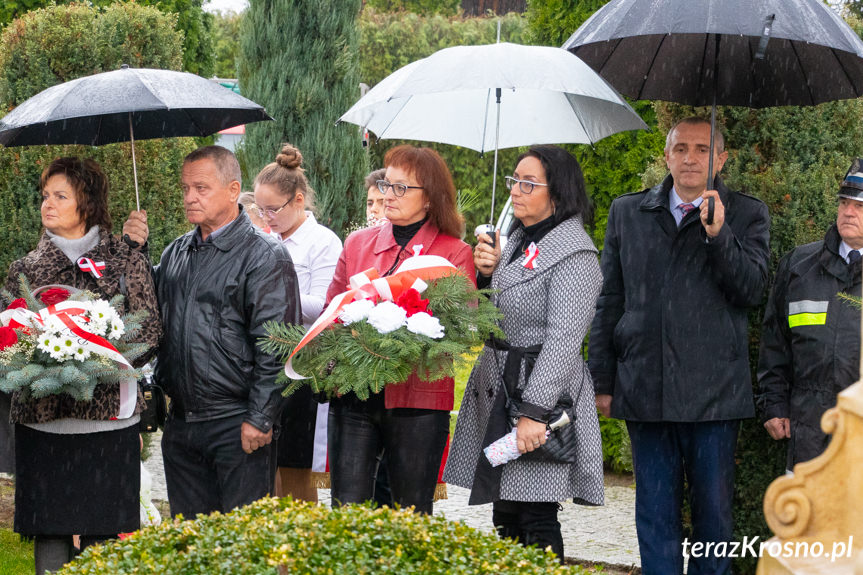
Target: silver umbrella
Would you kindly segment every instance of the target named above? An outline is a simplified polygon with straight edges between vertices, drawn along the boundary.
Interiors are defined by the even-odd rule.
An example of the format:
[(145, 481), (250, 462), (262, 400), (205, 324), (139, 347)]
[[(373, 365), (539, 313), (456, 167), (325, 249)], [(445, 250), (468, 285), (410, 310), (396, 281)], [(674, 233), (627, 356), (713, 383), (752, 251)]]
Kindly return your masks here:
[(621, 131), (648, 128), (615, 89), (575, 56), (559, 48), (499, 43), (479, 46), (461, 46), (443, 49), (426, 58), (407, 65), (386, 77), (350, 108), (340, 119), (366, 128), (382, 139), (404, 139), (436, 142), (462, 146), (482, 152), (494, 150), (495, 155), (492, 196), (492, 219), (494, 212), (498, 149), (537, 144), (560, 143), (593, 143), (607, 136)]

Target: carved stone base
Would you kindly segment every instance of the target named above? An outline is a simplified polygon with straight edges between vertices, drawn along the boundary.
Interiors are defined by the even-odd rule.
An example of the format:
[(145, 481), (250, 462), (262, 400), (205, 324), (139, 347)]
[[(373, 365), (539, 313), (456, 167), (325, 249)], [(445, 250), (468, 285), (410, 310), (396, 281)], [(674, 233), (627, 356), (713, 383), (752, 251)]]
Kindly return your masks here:
[[(863, 382), (858, 382), (839, 394), (836, 407), (826, 411), (821, 421), (822, 429), (833, 437), (826, 451), (814, 459), (795, 466), (793, 474), (776, 479), (767, 490), (764, 500), (764, 512), (768, 525), (776, 535), (770, 542), (780, 545), (776, 549), (803, 549), (806, 544), (810, 550), (817, 541), (826, 554), (819, 557), (805, 556), (800, 552), (777, 557), (765, 555), (759, 560), (758, 575), (793, 574), (836, 574), (863, 575), (863, 460)], [(830, 560), (830, 555), (835, 555), (835, 561)]]

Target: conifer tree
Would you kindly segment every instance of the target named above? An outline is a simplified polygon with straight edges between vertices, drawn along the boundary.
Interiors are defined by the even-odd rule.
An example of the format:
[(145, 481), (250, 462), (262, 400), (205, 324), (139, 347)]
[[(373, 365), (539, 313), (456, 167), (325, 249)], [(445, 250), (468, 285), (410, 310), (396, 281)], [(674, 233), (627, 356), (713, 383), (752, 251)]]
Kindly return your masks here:
[(357, 20), (361, 6), (360, 0), (251, 0), (241, 28), (238, 76), (244, 95), (264, 106), (275, 121), (258, 123), (247, 127), (244, 145), (240, 153), (248, 186), (262, 166), (274, 160), (283, 142), (290, 142), (300, 149), (311, 185), (316, 192), (319, 221), (339, 234), (348, 223), (359, 218), (365, 193), (362, 180), (366, 173), (367, 161), (358, 129), (352, 125), (335, 125), (336, 120), (360, 97), (358, 70), (358, 33)]

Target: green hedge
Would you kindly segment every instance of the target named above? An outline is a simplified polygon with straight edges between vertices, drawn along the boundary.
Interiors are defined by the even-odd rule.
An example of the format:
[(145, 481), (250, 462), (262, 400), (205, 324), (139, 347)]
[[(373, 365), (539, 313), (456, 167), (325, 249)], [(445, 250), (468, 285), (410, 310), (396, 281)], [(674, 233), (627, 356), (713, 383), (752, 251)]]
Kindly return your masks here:
[(283, 574), (328, 575), (336, 573), (369, 574), (387, 573), (432, 575), (439, 574), (514, 574), (559, 575), (585, 572), (579, 567), (561, 567), (552, 553), (522, 546), (443, 518), (416, 514), (409, 511), (352, 506), (333, 509), (320, 505), (283, 499), (266, 498), (228, 514), (199, 515), (194, 521), (166, 521), (162, 525), (137, 532), (127, 539), (89, 548), (70, 565), (58, 573), (65, 575), (208, 575), (220, 573), (235, 575), (272, 575)]
[[(57, 6), (30, 12), (9, 24), (0, 35), (0, 110), (8, 111), (45, 88), (74, 78), (119, 68), (120, 64), (178, 70), (182, 62), (182, 35), (174, 30), (176, 17), (164, 14), (155, 8), (119, 2), (101, 10), (81, 3)], [(0, 148), (0, 243), (4, 248), (0, 256), (0, 270), (6, 270), (11, 262), (35, 247), (41, 232), (38, 185), (39, 174), (53, 158), (66, 155), (87, 156), (99, 161), (108, 175), (111, 185), (110, 208), (116, 234), (121, 231), (123, 223), (135, 204), (130, 144), (122, 143), (100, 147), (66, 146)], [(151, 233), (151, 254), (157, 259), (166, 244), (189, 229), (182, 208), (182, 196), (179, 187), (179, 172), (183, 157), (196, 146), (192, 139), (143, 140), (135, 143), (142, 208), (148, 211)]]
[[(211, 75), (214, 71), (215, 58), (212, 39), (213, 16), (202, 9), (203, 0), (136, 0), (139, 6), (154, 6), (166, 14), (173, 14), (173, 28), (181, 34), (183, 69), (206, 77)], [(0, 28), (31, 11), (59, 4), (73, 4), (68, 0), (4, 0), (0, 5)], [(87, 5), (95, 7), (105, 7), (115, 4), (118, 0), (91, 0)], [(91, 40), (99, 42), (98, 36), (94, 34)], [(146, 28), (142, 26), (139, 32), (146, 34)], [(150, 51), (156, 47), (149, 47), (146, 51)]]

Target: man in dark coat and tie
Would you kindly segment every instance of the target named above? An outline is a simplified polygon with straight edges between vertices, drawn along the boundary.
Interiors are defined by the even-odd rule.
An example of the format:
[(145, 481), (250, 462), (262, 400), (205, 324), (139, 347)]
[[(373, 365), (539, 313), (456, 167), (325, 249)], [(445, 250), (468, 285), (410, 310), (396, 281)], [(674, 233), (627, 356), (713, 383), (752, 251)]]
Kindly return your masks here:
[(861, 311), (858, 305), (849, 301), (841, 295), (861, 296), (861, 251), (863, 247), (863, 158), (856, 158), (842, 182), (838, 194), (837, 221), (827, 232), (823, 240), (797, 247), (781, 259), (765, 313), (761, 341), (758, 376), (760, 393), (759, 401), (765, 428), (774, 440), (789, 438), (787, 464), (789, 471), (797, 463), (814, 458), (826, 449), (830, 438), (821, 430), (820, 421), (825, 411), (836, 404), (837, 394), (859, 379)]
[[(654, 188), (616, 198), (610, 208), (601, 265), (604, 281), (589, 340), (589, 366), (594, 382), (598, 409), (605, 415), (626, 420), (631, 439), (636, 483), (636, 523), (644, 575), (682, 574), (685, 545), (682, 536), (681, 513), (685, 477), (689, 487), (693, 533), (689, 543), (706, 545), (732, 540), (732, 501), (735, 463), (734, 454), (740, 420), (754, 416), (747, 338), (748, 310), (760, 304), (766, 286), (769, 254), (769, 218), (766, 206), (757, 199), (729, 190), (717, 177), (714, 189), (706, 190), (710, 149), (710, 123), (702, 118), (688, 118), (677, 123), (668, 133), (664, 155), (671, 175)], [(688, 573), (729, 573), (731, 559), (712, 553), (690, 554)], [(727, 158), (722, 134), (715, 132), (714, 174), (719, 172)], [(716, 203), (712, 223), (708, 223), (709, 197)]]

